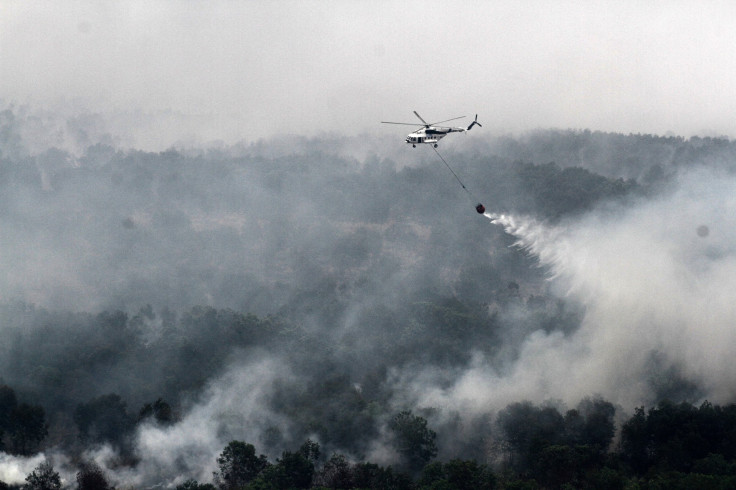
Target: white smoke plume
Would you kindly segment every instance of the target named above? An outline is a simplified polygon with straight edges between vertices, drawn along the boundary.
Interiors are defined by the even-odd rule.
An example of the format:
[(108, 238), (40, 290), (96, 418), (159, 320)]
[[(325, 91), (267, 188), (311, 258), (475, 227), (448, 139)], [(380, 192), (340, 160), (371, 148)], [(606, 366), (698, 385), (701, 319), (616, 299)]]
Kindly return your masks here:
[(433, 373), (407, 376), (406, 383), (424, 406), (483, 410), (503, 408), (508, 403), (525, 399), (538, 402), (554, 398), (573, 405), (583, 397), (597, 394), (629, 410), (643, 404), (655, 403), (657, 376), (676, 375), (700, 389), (700, 395), (715, 403), (733, 402), (736, 376), (731, 364), (736, 337), (736, 311), (732, 296), (736, 286), (736, 217), (731, 211), (736, 203), (736, 177), (725, 172), (700, 170), (683, 173), (669, 192), (621, 209), (591, 212), (582, 217), (551, 225), (526, 217), (486, 213), (486, 217), (518, 239), (516, 244), (538, 258), (540, 265), (547, 269), (552, 287), (569, 301), (579, 302), (585, 312), (580, 329), (570, 334), (539, 329), (526, 336), (517, 359), (500, 374), (484, 356), (477, 354), (472, 365), (449, 387), (440, 388)]
[(268, 410), (264, 398), (270, 394), (276, 379), (288, 379), (290, 375), (277, 359), (255, 356), (250, 354), (247, 361), (236, 362), (221, 376), (211, 382), (198, 401), (191, 406), (181, 420), (174, 425), (166, 427), (152, 424), (144, 424), (138, 428), (136, 439), (136, 452), (139, 462), (133, 467), (115, 465), (118, 454), (107, 445), (94, 449), (85, 455), (86, 459), (96, 462), (105, 472), (115, 486), (127, 488), (146, 488), (157, 485), (172, 488), (190, 478), (194, 478), (201, 482), (210, 482), (217, 467), (216, 459), (231, 440), (241, 440), (254, 444), (259, 453), (266, 452), (260, 443), (264, 431), (270, 427), (278, 427), (282, 432), (288, 430), (289, 422)]
[(40, 453), (26, 458), (13, 456), (6, 453), (0, 452), (0, 480), (9, 484), (21, 484), (25, 483), (25, 477), (37, 466), (46, 459), (44, 454)]
[(50, 450), (50, 451), (38, 453), (31, 456), (16, 456), (2, 452), (0, 452), (0, 481), (10, 485), (22, 485), (26, 483), (26, 477), (34, 471), (41, 464), (47, 461), (51, 464), (55, 472), (59, 473), (62, 487), (67, 488), (76, 478), (76, 470), (70, 462), (69, 457), (65, 454), (56, 450)]

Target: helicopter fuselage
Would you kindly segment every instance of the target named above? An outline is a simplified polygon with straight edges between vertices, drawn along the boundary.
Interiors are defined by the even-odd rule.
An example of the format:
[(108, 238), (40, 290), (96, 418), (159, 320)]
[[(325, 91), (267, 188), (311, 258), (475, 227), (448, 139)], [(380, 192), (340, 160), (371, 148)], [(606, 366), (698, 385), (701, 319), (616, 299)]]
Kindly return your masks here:
[[(477, 121), (477, 113), (475, 118), (467, 128), (463, 127), (459, 127), (437, 126), (437, 124), (463, 118), (464, 116), (457, 117), (434, 123), (427, 123), (415, 110), (414, 113), (424, 126), (407, 135), (405, 142), (412, 145), (414, 148), (418, 144), (431, 144), (437, 147), (437, 142), (448, 134), (455, 132), (465, 132), (471, 130), (475, 125), (482, 126)], [(415, 123), (384, 121), (381, 122), (385, 124), (394, 124), (415, 126)]]
[(417, 144), (437, 144), (437, 142), (448, 134), (454, 132), (465, 132), (467, 128), (435, 128), (430, 126), (429, 128), (422, 128), (407, 135), (405, 142), (414, 146)]

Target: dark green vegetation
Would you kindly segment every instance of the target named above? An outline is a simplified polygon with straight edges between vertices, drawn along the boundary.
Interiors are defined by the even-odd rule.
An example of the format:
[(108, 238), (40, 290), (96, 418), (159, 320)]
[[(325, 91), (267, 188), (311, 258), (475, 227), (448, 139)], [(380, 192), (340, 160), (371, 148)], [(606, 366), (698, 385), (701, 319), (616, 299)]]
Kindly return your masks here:
[[(651, 394), (644, 407), (630, 414), (590, 392), (572, 410), (559, 403), (535, 404), (522, 400), (475, 414), (420, 404), (404, 387), (412, 374), (432, 372), (436, 386), (449, 385), (480, 356), (501, 374), (516, 360), (525, 338), (537, 331), (574, 336), (584, 314), (583, 307), (555, 296), (534, 258), (512, 246), (514, 239), (473, 211), (473, 204), (431, 152), (410, 152), (390, 158), (373, 154), (360, 161), (333, 150), (345, 141), (296, 139), (284, 148), (273, 142), (210, 150), (126, 151), (92, 142), (77, 156), (56, 148), (32, 153), (25, 144), (22, 115), (9, 109), (0, 114), (0, 333), (0, 419), (4, 451), (18, 456), (54, 448), (68, 454), (79, 488), (104, 488), (145, 467), (137, 434), (147, 426), (165, 431), (187, 423), (189, 414), (212, 400), (227, 380), (264, 379), (263, 392), (242, 394), (237, 407), (264, 415), (262, 419), (211, 426), (221, 444), (206, 464), (217, 465), (217, 473), (205, 479), (180, 447), (171, 448), (178, 472), (145, 475), (145, 485), (182, 483), (179, 488), (279, 488), (317, 486), (333, 488), (730, 488), (734, 479), (733, 406), (702, 404), (693, 381), (667, 376), (674, 371), (664, 356), (652, 366)], [(489, 211), (523, 213), (559, 223), (595, 209), (615, 216), (616, 210), (665, 191), (679, 169), (707, 166), (734, 170), (736, 144), (724, 139), (689, 139), (567, 131), (479, 141), (446, 155)], [(86, 459), (85, 451), (109, 444), (117, 458), (103, 469)], [(28, 485), (56, 485), (50, 467), (39, 467)], [(664, 393), (674, 394), (672, 403), (661, 402)]]
[[(500, 412), (492, 432), (493, 442), (488, 448), (488, 456), (495, 461), (495, 468), (471, 459), (431, 460), (436, 436), (423, 418), (406, 411), (397, 414), (390, 424), (394, 447), (405, 458), (393, 468), (366, 462), (352, 462), (343, 454), (323, 455), (319, 444), (307, 439), (295, 452), (285, 451), (273, 461), (257, 451), (254, 445), (233, 439), (220, 453), (211, 483), (189, 479), (177, 486), (177, 490), (299, 489), (304, 488), (337, 489), (370, 488), (393, 489), (442, 489), (581, 488), (590, 489), (733, 488), (736, 482), (736, 405), (716, 406), (706, 402), (698, 407), (685, 403), (664, 402), (651, 409), (638, 408), (635, 415), (623, 423), (620, 442), (614, 444), (614, 406), (601, 399), (586, 399), (575, 409), (562, 413), (552, 406), (536, 406), (527, 402), (511, 404)], [(112, 489), (104, 472), (95, 463), (81, 462), (76, 477), (79, 489)], [(40, 490), (61, 488), (58, 474), (49, 463), (42, 463), (26, 479), (26, 489)]]

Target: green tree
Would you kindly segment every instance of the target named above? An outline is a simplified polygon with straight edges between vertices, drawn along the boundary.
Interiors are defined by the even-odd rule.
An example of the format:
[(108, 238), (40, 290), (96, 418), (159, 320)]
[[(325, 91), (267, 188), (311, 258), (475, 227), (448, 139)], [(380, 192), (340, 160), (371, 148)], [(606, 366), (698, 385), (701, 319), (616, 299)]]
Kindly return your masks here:
[(581, 433), (581, 439), (578, 443), (596, 448), (602, 453), (606, 451), (611, 443), (615, 432), (615, 425), (614, 421), (615, 409), (612, 403), (599, 398), (591, 399), (586, 398), (579, 403), (578, 410), (584, 415), (584, 422)]
[(10, 424), (9, 433), (11, 445), (11, 449), (14, 454), (27, 455), (31, 454), (48, 433), (48, 427), (45, 421), (45, 412), (42, 406), (32, 406), (25, 403), (21, 403), (10, 413)]
[(23, 486), (24, 490), (61, 490), (61, 480), (58, 472), (54, 471), (53, 467), (50, 462), (45, 461), (35, 468), (25, 479), (27, 483)]
[(17, 400), (14, 390), (10, 387), (6, 385), (0, 385), (0, 451), (5, 450), (4, 440), (4, 436), (11, 428), (11, 415), (17, 406)]
[(585, 477), (585, 488), (588, 488), (598, 490), (623, 490), (626, 486), (626, 479), (622, 473), (622, 472), (616, 469), (605, 466), (601, 468), (587, 473)]
[(320, 457), (320, 444), (309, 439), (307, 439), (300, 447), (298, 450), (298, 453), (313, 464), (316, 464)]
[(380, 489), (407, 490), (412, 487), (412, 481), (410, 477), (403, 473), (394, 471), (391, 467), (385, 468), (373, 463), (365, 462), (367, 463), (358, 463), (354, 466), (352, 471), (354, 488), (367, 489)]
[(536, 207), (548, 216), (554, 218), (558, 218), (564, 214), (583, 211), (590, 208), (597, 202), (603, 199), (621, 197), (636, 189), (636, 181), (625, 181), (621, 179), (610, 179), (593, 173), (586, 169), (578, 167), (572, 167), (562, 168), (554, 162), (541, 165), (527, 164), (518, 165), (516, 169), (516, 175), (522, 185), (531, 195)]
[(193, 479), (189, 479), (184, 482), (176, 487), (176, 490), (216, 490), (216, 487), (213, 485), (208, 483), (206, 484), (201, 484)]
[(454, 459), (446, 463), (433, 462), (425, 466), (417, 483), (418, 489), (437, 490), (489, 490), (495, 488), (496, 482), (494, 474), (487, 466), (479, 464), (475, 461)]
[(623, 424), (621, 431), (622, 438), (621, 443), (621, 456), (622, 460), (629, 464), (636, 473), (643, 474), (649, 466), (653, 450), (653, 444), (647, 426), (647, 416), (644, 407), (637, 407), (633, 416)]
[(702, 460), (710, 455), (722, 455), (726, 461), (733, 460), (736, 453), (733, 438), (736, 433), (736, 406), (732, 405), (724, 407), (714, 406), (706, 401), (699, 408), (687, 403), (676, 404), (666, 400), (645, 412), (643, 407), (637, 409), (635, 415), (622, 426), (621, 459), (630, 465), (637, 474), (646, 474), (651, 468), (664, 469), (685, 473), (691, 472), (696, 462)]
[(239, 489), (247, 484), (255, 478), (270, 465), (269, 464), (265, 455), (256, 456), (255, 446), (241, 441), (232, 440), (225, 448), (217, 460), (219, 471), (213, 473), (215, 484), (220, 488), (224, 490), (234, 490)]
[(593, 450), (588, 446), (550, 445), (543, 448), (537, 455), (531, 466), (532, 476), (546, 487), (558, 488), (565, 484), (580, 486), (579, 481), (585, 471), (594, 466), (596, 456)]
[(123, 447), (134, 426), (133, 420), (127, 412), (126, 405), (119, 395), (113, 393), (95, 398), (86, 403), (79, 404), (74, 411), (73, 419), (79, 430), (81, 440), (87, 443), (110, 442), (119, 448)]
[(614, 421), (615, 407), (611, 403), (599, 398), (593, 399), (586, 398), (580, 402), (577, 409), (568, 411), (564, 416), (565, 435), (562, 441), (570, 445), (583, 445), (595, 448), (602, 454), (606, 452), (613, 438), (615, 427)]
[(736, 464), (732, 462), (728, 462), (721, 454), (709, 454), (708, 456), (694, 462), (692, 472), (708, 475), (736, 475)]
[(10, 427), (10, 418), (12, 411), (17, 407), (17, 400), (16, 395), (13, 389), (6, 385), (0, 385), (0, 430), (8, 430)]
[(494, 488), (496, 481), (495, 477), (491, 469), (484, 465), (480, 465), (476, 461), (455, 459), (445, 464), (445, 472), (448, 482), (455, 488), (459, 490), (465, 490), (476, 489), (481, 490)]
[(345, 456), (341, 454), (333, 454), (331, 458), (323, 465), (317, 476), (317, 483), (321, 486), (333, 489), (346, 489), (353, 488), (353, 474), (351, 466), (349, 462)]
[(258, 485), (263, 488), (286, 489), (295, 489), (310, 488), (315, 474), (315, 466), (320, 454), (320, 448), (319, 444), (308, 439), (296, 452), (291, 452), (285, 451), (275, 464), (265, 469), (259, 480)]
[(438, 450), (435, 443), (436, 433), (428, 427), (426, 419), (412, 414), (411, 410), (406, 410), (397, 414), (389, 423), (389, 428), (393, 435), (393, 442), (394, 446), (402, 458), (404, 464), (410, 471), (417, 472), (430, 460), (437, 455)]
[(147, 403), (140, 409), (138, 419), (140, 421), (152, 417), (158, 424), (165, 425), (170, 425), (177, 421), (176, 420), (173, 411), (170, 405), (159, 397), (153, 404)]
[(511, 467), (517, 471), (524, 473), (529, 471), (533, 462), (537, 460), (540, 453), (545, 447), (558, 444), (564, 442), (565, 432), (565, 422), (561, 414), (554, 407), (537, 407), (528, 401), (511, 404), (499, 412), (497, 419), (499, 434), (503, 447), (508, 453)]
[(80, 469), (76, 475), (76, 479), (78, 486), (78, 490), (111, 490), (113, 487), (108, 482), (102, 469), (95, 462), (87, 462), (80, 465)]

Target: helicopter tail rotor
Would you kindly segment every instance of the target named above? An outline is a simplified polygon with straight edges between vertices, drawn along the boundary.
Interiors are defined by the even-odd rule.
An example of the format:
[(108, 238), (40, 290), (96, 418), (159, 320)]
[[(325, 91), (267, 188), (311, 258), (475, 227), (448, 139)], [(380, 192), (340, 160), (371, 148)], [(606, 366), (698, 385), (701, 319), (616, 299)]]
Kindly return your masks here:
[(477, 120), (478, 115), (476, 113), (475, 118), (475, 120), (467, 127), (466, 131), (468, 131), (470, 130), (476, 125), (480, 127), (482, 127), (482, 126)]

